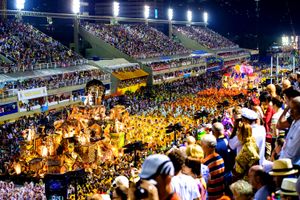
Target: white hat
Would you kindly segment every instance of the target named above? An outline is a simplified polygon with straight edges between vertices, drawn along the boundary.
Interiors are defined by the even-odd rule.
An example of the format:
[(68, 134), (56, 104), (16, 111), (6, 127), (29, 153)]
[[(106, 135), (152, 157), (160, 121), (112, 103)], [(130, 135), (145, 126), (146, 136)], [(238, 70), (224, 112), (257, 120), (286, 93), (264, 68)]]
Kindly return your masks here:
[(258, 117), (257, 113), (254, 111), (250, 109), (246, 108), (242, 108), (242, 117), (243, 117), (250, 120), (256, 120)]
[(119, 176), (115, 178), (112, 184), (113, 184), (114, 187), (118, 187), (123, 186), (127, 188), (129, 188), (129, 181), (127, 177), (123, 176)]
[(173, 165), (171, 161), (168, 156), (160, 154), (155, 154), (148, 156), (144, 161), (140, 175), (139, 175), (141, 179), (146, 179), (148, 180), (153, 179), (157, 176), (162, 174), (167, 175), (174, 176), (175, 170)]
[(287, 158), (282, 158), (284, 159), (279, 159), (274, 161), (273, 164), (271, 172), (268, 173), (272, 176), (284, 176), (288, 175), (295, 174), (299, 171), (295, 169), (294, 169), (292, 164), (291, 159)]
[(282, 183), (281, 185), (281, 189), (276, 192), (277, 193), (290, 196), (298, 196), (297, 192), (296, 191), (296, 186), (297, 178), (284, 178)]

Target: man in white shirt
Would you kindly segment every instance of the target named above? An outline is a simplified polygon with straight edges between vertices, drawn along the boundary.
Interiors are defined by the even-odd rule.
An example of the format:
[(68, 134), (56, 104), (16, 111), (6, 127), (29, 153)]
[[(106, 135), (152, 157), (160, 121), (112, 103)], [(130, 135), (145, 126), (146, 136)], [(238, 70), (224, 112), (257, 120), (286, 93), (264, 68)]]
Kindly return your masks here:
[(289, 158), (291, 159), (293, 164), (296, 165), (300, 165), (300, 97), (296, 97), (294, 98), (293, 98), (290, 104), (290, 112), (291, 116), (294, 120), (292, 124), (286, 137), (286, 139), (281, 151), (280, 158)]
[[(265, 128), (263, 126), (256, 124), (256, 119), (257, 121), (258, 116), (256, 112), (247, 108), (243, 108), (242, 111), (242, 122), (250, 124), (252, 128), (252, 136), (255, 138), (256, 142), (257, 145), (259, 149), (259, 153), (260, 159), (259, 164), (262, 165), (265, 161), (265, 148), (266, 132)], [(242, 147), (241, 143), (240, 142), (237, 137), (238, 136), (235, 136), (229, 140), (229, 145), (232, 150), (236, 149), (238, 154)]]
[(174, 166), (175, 170), (175, 176), (172, 177), (171, 184), (173, 191), (177, 193), (181, 199), (182, 200), (200, 200), (201, 198), (197, 182), (194, 178), (188, 175), (183, 174), (181, 171), (185, 161), (185, 159), (182, 153), (179, 149), (172, 149), (168, 156), (172, 162)]

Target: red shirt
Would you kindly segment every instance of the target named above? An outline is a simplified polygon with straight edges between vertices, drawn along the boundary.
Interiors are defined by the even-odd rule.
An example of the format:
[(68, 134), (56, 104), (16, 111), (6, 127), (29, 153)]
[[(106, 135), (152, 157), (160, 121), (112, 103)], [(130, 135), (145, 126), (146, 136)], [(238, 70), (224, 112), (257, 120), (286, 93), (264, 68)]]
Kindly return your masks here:
[(271, 121), (272, 117), (275, 113), (275, 111), (272, 106), (269, 105), (265, 114), (264, 121), (265, 123), (266, 133), (270, 133), (271, 129)]

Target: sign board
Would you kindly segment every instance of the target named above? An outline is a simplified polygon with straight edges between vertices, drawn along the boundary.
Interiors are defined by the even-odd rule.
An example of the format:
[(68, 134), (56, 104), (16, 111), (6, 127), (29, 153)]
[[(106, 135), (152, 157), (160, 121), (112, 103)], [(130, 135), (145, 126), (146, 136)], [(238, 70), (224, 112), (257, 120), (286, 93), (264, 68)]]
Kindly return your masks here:
[(39, 87), (41, 88), (37, 88), (26, 90), (18, 91), (18, 100), (21, 101), (32, 99), (36, 98), (43, 97), (47, 96), (47, 88), (45, 87)]

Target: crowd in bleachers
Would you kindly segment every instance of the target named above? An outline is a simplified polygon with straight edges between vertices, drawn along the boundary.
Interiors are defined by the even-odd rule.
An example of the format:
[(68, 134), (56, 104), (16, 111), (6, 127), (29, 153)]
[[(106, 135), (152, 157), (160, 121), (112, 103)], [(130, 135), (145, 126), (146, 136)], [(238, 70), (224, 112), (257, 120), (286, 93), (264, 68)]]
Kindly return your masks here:
[(204, 58), (183, 58), (181, 59), (168, 61), (156, 62), (151, 63), (147, 64), (146, 65), (146, 66), (151, 68), (154, 71), (158, 71), (170, 69), (175, 68), (183, 67), (192, 65), (201, 64), (205, 62)]
[(128, 72), (132, 72), (138, 70), (139, 70), (142, 68), (138, 65), (134, 65), (136, 66), (124, 67), (123, 67), (116, 69), (113, 70), (114, 73), (119, 73)]
[[(24, 90), (42, 87), (47, 87), (48, 90), (57, 89), (62, 87), (78, 85), (84, 84), (93, 79), (98, 79), (103, 81), (105, 80), (109, 80), (110, 76), (99, 70), (89, 70), (91, 71), (72, 72), (50, 76), (38, 77), (22, 80), (13, 81), (4, 83), (3, 92), (3, 93), (2, 97), (0, 94), (0, 98), (10, 96), (15, 96), (19, 90)], [(13, 90), (16, 91), (16, 92), (12, 92)]]
[(136, 78), (124, 80), (120, 81), (118, 85), (118, 88), (124, 88), (135, 85), (140, 84), (146, 83), (147, 79), (147, 77), (139, 77), (141, 78)]
[(0, 50), (1, 54), (11, 60), (14, 64), (12, 67), (7, 65), (1, 65), (1, 72), (7, 73), (19, 71), (24, 71), (31, 70), (35, 68), (40, 68), (42, 64), (47, 64), (51, 63), (57, 67), (61, 67), (71, 65), (73, 65), (79, 60), (83, 58), (70, 50), (57, 41), (39, 31), (29, 24), (15, 21), (16, 20), (8, 20), (6, 21), (0, 21)]
[(191, 39), (196, 41), (200, 44), (210, 49), (221, 49), (234, 48), (238, 48), (238, 45), (232, 42), (226, 38), (206, 27), (194, 26), (175, 26), (174, 29), (184, 35)]
[(241, 61), (238, 59), (233, 59), (235, 60), (224, 61), (224, 66), (233, 66), (240, 63)]
[(248, 51), (244, 50), (241, 50), (237, 51), (233, 51), (223, 52), (217, 53), (217, 55), (223, 58), (226, 58), (236, 56), (250, 55), (250, 53)]
[(178, 55), (190, 53), (190, 51), (185, 48), (179, 43), (173, 41), (161, 32), (147, 25), (142, 24), (136, 25), (123, 25), (91, 24), (82, 25), (87, 31), (100, 38), (106, 42), (110, 44), (124, 53), (136, 59), (140, 59), (156, 57), (164, 56), (169, 55)]
[(153, 83), (158, 83), (172, 79), (186, 75), (188, 77), (193, 74), (194, 75), (201, 73), (205, 73), (206, 66), (201, 66), (200, 67), (196, 67), (182, 70), (171, 72), (164, 73), (162, 74), (158, 74), (153, 76)]

